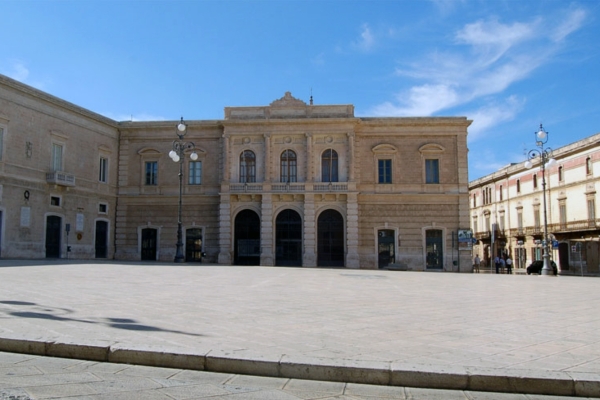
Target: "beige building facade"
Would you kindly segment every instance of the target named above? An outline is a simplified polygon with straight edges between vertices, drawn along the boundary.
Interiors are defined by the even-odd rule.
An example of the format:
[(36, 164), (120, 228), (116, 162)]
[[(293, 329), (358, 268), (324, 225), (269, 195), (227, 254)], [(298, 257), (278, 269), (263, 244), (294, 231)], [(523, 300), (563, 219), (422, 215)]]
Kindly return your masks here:
[[(353, 105), (313, 105), (287, 94), (264, 107), (226, 107), (222, 120), (187, 120), (183, 142), (192, 144), (182, 159), (181, 220), (186, 261), (244, 265), (366, 268), (371, 269), (394, 266), (414, 270), (471, 271), (471, 251), (458, 250), (457, 231), (469, 228), (469, 210), (466, 137), (470, 121), (462, 117), (406, 118), (356, 118)], [(178, 138), (176, 132), (177, 121), (116, 122), (4, 77), (0, 77), (0, 122), (2, 151), (0, 160), (1, 216), (0, 258), (59, 257), (172, 261), (175, 255), (180, 191), (179, 164), (168, 156)]]
[[(545, 169), (546, 197), (546, 216), (552, 259), (562, 274), (599, 274), (599, 250), (600, 224), (596, 212), (596, 191), (600, 183), (600, 133), (552, 151), (551, 156), (557, 163)], [(538, 157), (530, 169), (526, 168), (525, 161), (507, 166), (491, 174), (470, 182), (469, 187), (471, 207), (471, 224), (477, 243), (473, 248), (474, 254), (478, 254), (489, 265), (490, 256), (508, 255), (514, 259), (516, 268), (525, 268), (534, 261), (542, 259), (544, 234), (544, 181)]]

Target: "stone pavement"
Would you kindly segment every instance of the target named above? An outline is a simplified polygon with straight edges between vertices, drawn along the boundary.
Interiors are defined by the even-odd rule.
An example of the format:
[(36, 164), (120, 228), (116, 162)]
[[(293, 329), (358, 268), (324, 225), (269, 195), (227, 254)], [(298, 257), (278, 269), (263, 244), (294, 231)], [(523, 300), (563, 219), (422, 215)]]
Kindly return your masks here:
[(352, 400), (401, 399), (424, 400), (437, 399), (446, 400), (564, 400), (568, 397), (548, 396), (417, 388), (308, 380), (243, 375), (108, 363), (103, 363), (62, 358), (55, 358), (0, 352), (0, 400), (66, 399), (73, 400), (174, 400), (197, 399), (224, 400), (305, 400), (311, 399), (328, 400), (340, 399)]
[[(117, 383), (113, 375), (141, 374), (144, 382), (216, 374), (217, 389), (234, 392), (218, 392), (215, 398), (368, 398), (353, 390), (365, 390), (365, 383), (394, 394), (389, 398), (506, 398), (495, 392), (590, 397), (600, 397), (600, 282), (596, 278), (411, 272), (335, 269), (313, 269), (270, 267), (236, 267), (190, 264), (57, 262), (0, 260), (0, 351), (75, 359), (34, 358), (18, 361), (18, 366), (42, 371), (41, 377), (55, 374), (34, 365), (40, 363), (72, 362), (73, 373), (87, 376), (84, 385), (103, 386), (92, 379)], [(337, 387), (337, 392), (305, 397), (292, 393), (298, 384), (316, 385)], [(14, 377), (0, 356), (0, 388)], [(163, 368), (135, 367), (117, 363), (176, 368), (165, 378)], [(425, 397), (409, 397), (426, 389), (445, 389)], [(243, 393), (235, 392), (235, 386), (256, 388)], [(534, 396), (505, 395), (509, 398), (539, 398)], [(258, 382), (278, 386), (267, 389)], [(196, 393), (187, 398), (204, 398)], [(382, 393), (370, 398), (386, 398)]]

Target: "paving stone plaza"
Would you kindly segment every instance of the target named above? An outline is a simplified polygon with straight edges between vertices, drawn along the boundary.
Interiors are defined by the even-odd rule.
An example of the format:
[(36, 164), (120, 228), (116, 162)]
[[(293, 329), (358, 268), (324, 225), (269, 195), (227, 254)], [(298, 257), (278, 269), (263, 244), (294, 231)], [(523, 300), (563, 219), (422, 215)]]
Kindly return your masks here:
[(0, 260), (0, 399), (66, 398), (253, 399), (502, 398), (600, 397), (600, 295), (598, 278), (413, 272), (368, 270), (265, 267), (232, 267), (198, 264), (95, 263)]

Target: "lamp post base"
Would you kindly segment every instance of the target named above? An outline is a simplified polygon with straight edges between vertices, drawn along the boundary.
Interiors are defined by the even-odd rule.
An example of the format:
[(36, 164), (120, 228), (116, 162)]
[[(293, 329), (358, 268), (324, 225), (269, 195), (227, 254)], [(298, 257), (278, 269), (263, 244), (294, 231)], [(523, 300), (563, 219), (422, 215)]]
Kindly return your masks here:
[(549, 256), (547, 253), (543, 255), (543, 267), (541, 271), (541, 275), (546, 276), (555, 276), (549, 260)]

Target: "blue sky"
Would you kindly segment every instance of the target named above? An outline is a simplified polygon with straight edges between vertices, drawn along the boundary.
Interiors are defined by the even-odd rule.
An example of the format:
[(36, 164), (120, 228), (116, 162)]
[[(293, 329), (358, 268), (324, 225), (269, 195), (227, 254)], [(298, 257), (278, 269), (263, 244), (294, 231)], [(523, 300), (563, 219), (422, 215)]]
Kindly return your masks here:
[(222, 119), (225, 106), (267, 105), (288, 91), (308, 103), (312, 92), (315, 104), (354, 104), (356, 116), (465, 116), (474, 121), (469, 130), (469, 180), (476, 179), (510, 163), (524, 161), (524, 151), (535, 147), (534, 133), (541, 122), (550, 134), (548, 146), (556, 148), (600, 132), (600, 3), (596, 1), (476, 0), (364, 1), (342, 0), (184, 1), (6, 1), (0, 1), (0, 73), (116, 120)]

